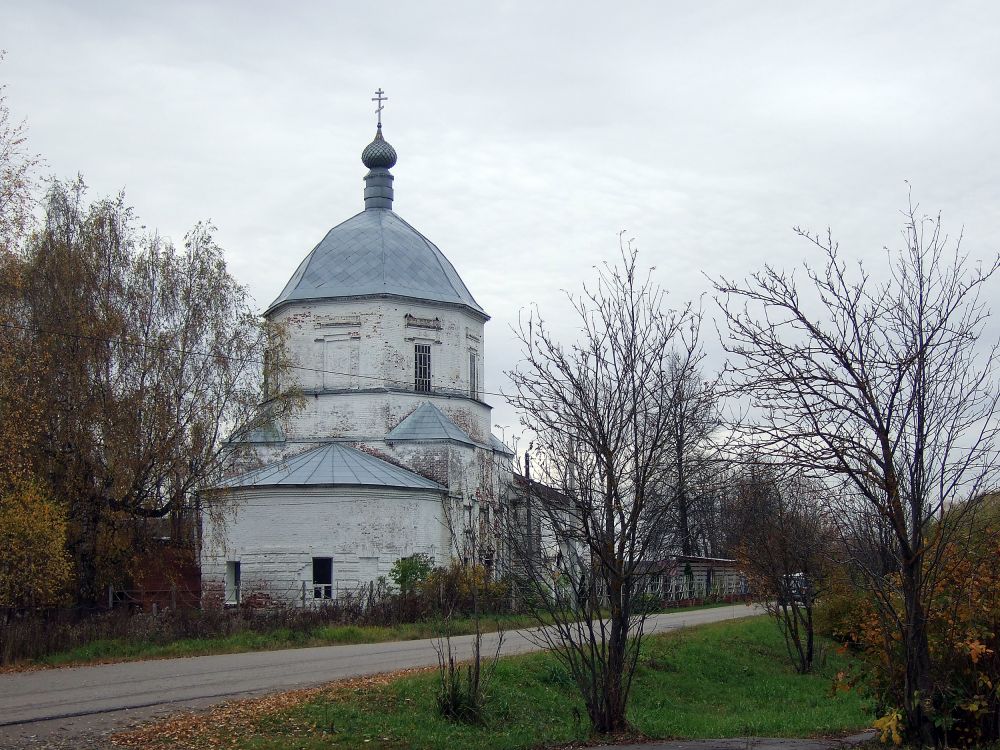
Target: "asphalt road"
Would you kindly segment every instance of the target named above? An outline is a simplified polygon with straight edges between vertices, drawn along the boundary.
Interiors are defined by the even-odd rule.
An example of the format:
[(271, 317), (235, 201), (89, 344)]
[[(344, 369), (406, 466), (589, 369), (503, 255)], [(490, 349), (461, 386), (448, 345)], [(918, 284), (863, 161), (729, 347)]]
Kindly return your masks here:
[[(375, 644), (335, 646), (159, 660), (56, 669), (0, 675), (0, 748), (56, 746), (49, 741), (66, 741), (69, 748), (74, 738), (113, 729), (184, 708), (201, 708), (232, 698), (310, 686), (346, 678), (437, 664), (437, 657), (432, 639)], [(758, 614), (759, 609), (739, 605), (658, 615), (647, 620), (647, 632), (657, 632)], [(523, 630), (505, 633), (502, 654), (516, 654), (540, 649), (537, 631)], [(452, 639), (460, 659), (471, 656), (471, 635)], [(485, 636), (484, 650), (491, 653), (496, 646), (495, 634)]]

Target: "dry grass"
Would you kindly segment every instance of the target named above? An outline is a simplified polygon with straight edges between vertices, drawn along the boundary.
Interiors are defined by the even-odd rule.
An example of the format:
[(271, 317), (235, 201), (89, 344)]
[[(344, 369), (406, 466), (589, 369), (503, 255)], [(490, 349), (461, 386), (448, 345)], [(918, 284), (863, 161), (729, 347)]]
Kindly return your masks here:
[[(269, 716), (285, 712), (308, 701), (320, 698), (339, 700), (355, 698), (373, 690), (385, 687), (401, 678), (431, 671), (434, 668), (416, 668), (370, 676), (351, 678), (321, 686), (225, 702), (206, 711), (184, 712), (166, 719), (151, 722), (113, 736), (113, 742), (124, 747), (143, 748), (153, 746), (166, 746), (180, 750), (200, 750), (204, 748), (221, 748), (236, 747), (249, 735), (254, 733), (262, 720)], [(299, 722), (291, 719), (283, 723), (288, 737), (300, 736), (318, 731), (314, 723)]]

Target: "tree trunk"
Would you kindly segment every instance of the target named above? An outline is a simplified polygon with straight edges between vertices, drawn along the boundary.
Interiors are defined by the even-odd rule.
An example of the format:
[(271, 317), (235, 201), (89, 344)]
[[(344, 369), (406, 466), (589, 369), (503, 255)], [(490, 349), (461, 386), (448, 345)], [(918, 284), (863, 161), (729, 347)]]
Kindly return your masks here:
[[(813, 663), (815, 647), (814, 640), (814, 631), (813, 608), (811, 600), (806, 606), (806, 635), (807, 639), (806, 658), (806, 672), (811, 671)], [(806, 594), (811, 597), (811, 591)]]
[(681, 538), (681, 551), (683, 556), (691, 556), (693, 552), (693, 546), (691, 540), (688, 501), (688, 496), (686, 490), (686, 477), (684, 469), (683, 442), (679, 440), (675, 449), (675, 456), (677, 476), (677, 493), (678, 525)]
[(939, 746), (941, 739), (933, 722), (934, 688), (928, 639), (926, 613), (919, 597), (922, 581), (921, 557), (905, 560), (902, 569), (904, 604), (906, 619), (903, 636), (905, 659), (904, 708), (907, 732), (913, 740), (924, 746)]
[(79, 529), (76, 535), (76, 542), (70, 549), (74, 559), (76, 582), (76, 603), (95, 608), (102, 599), (98, 584), (97, 538), (100, 524), (100, 513), (92, 501), (87, 501), (74, 509)]
[(615, 586), (618, 590), (618, 597), (612, 597), (610, 639), (608, 646), (608, 662), (605, 677), (604, 693), (599, 704), (601, 708), (599, 715), (591, 716), (593, 727), (599, 733), (610, 733), (623, 731), (627, 728), (626, 717), (626, 699), (623, 682), (627, 641), (627, 623), (621, 603), (622, 588), (620, 582)]

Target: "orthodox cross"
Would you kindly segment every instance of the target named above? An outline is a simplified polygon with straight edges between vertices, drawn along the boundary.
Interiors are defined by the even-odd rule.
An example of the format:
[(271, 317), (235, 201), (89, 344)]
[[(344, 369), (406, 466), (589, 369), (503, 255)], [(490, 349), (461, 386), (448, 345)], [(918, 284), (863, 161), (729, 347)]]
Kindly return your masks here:
[(376, 92), (376, 96), (371, 99), (379, 103), (378, 104), (376, 111), (378, 118), (378, 128), (381, 128), (381, 113), (384, 108), (383, 102), (388, 100), (383, 91), (380, 87)]

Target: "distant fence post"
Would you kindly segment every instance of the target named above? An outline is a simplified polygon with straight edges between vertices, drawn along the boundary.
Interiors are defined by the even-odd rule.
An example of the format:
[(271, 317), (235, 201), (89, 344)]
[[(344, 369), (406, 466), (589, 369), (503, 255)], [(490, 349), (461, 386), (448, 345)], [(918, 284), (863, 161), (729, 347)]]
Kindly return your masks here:
[(113, 585), (109, 583), (108, 588), (108, 609), (111, 610), (113, 609), (114, 600), (113, 589)]
[(301, 605), (304, 610), (306, 603), (306, 581), (302, 579), (301, 586)]
[(171, 610), (176, 612), (177, 606), (177, 587), (176, 582), (171, 582)]

